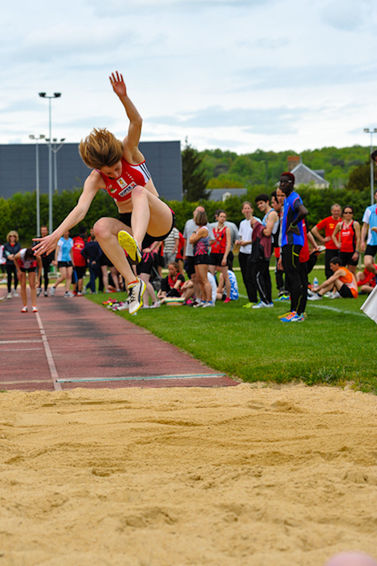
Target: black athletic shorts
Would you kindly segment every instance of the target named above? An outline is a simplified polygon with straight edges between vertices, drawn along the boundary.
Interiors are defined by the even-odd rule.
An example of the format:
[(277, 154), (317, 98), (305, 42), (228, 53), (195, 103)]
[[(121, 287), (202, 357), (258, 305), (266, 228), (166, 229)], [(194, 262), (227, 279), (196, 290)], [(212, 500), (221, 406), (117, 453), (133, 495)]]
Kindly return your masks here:
[[(154, 241), (163, 241), (170, 233), (175, 225), (175, 215), (173, 211), (171, 211), (172, 217), (172, 222), (171, 227), (167, 233), (161, 236), (152, 236), (147, 233), (144, 238), (142, 245), (143, 249), (151, 246)], [(126, 226), (131, 227), (131, 222), (132, 212), (125, 213), (120, 213), (118, 219), (126, 225)]]
[(194, 256), (187, 256), (185, 260), (184, 261), (184, 268), (189, 279), (191, 279), (192, 276), (195, 272), (195, 260)]
[(342, 298), (354, 298), (350, 289), (346, 284), (343, 284), (339, 291), (338, 291)]
[(365, 251), (365, 255), (369, 255), (374, 257), (377, 253), (377, 245), (370, 245), (368, 244)]
[(58, 268), (65, 267), (72, 267), (72, 262), (70, 261), (58, 261)]
[(226, 265), (224, 266), (222, 266), (221, 262), (222, 262), (224, 255), (223, 253), (210, 253), (210, 262), (209, 260), (210, 265), (221, 267), (226, 267)]
[(143, 256), (141, 262), (137, 264), (136, 268), (137, 270), (137, 274), (139, 275), (142, 273), (148, 274), (150, 275), (151, 274), (154, 263), (154, 258), (151, 252), (147, 254), (143, 254)]
[(21, 267), (20, 270), (21, 272), (26, 273), (36, 272), (36, 267), (27, 268)]
[(202, 254), (194, 256), (194, 261), (195, 265), (199, 265), (204, 264), (208, 265), (209, 263), (209, 255), (207, 254)]
[(350, 265), (354, 266), (358, 265), (358, 258), (355, 260), (352, 259), (353, 253), (355, 252), (341, 252), (340, 251), (339, 256), (341, 260), (341, 265), (343, 266)]
[(86, 270), (86, 266), (75, 266), (74, 269), (76, 273), (78, 279), (82, 279), (84, 277)]

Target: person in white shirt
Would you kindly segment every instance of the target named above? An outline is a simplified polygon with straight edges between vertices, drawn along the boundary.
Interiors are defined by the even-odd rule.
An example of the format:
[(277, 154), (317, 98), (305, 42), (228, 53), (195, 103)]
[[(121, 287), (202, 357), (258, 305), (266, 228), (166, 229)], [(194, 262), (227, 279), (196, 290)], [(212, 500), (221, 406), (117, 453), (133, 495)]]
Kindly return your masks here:
[(239, 255), (238, 255), (241, 272), (244, 284), (248, 297), (248, 303), (242, 306), (246, 308), (251, 308), (254, 303), (257, 303), (257, 291), (252, 282), (249, 263), (251, 255), (252, 228), (249, 220), (253, 217), (253, 208), (249, 200), (242, 203), (242, 212), (245, 218), (240, 224), (239, 229), (239, 236), (235, 243), (236, 245), (240, 246)]

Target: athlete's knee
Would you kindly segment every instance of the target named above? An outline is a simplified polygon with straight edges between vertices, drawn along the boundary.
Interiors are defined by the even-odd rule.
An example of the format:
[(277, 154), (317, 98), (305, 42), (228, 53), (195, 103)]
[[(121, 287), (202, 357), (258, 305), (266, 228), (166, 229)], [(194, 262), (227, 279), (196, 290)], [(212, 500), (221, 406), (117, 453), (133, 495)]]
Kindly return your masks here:
[(112, 233), (111, 228), (111, 224), (110, 219), (106, 218), (101, 218), (94, 224), (93, 228), (93, 232), (96, 238), (96, 239), (100, 240), (101, 239), (105, 239), (110, 237)]
[(365, 268), (369, 271), (375, 272), (374, 271), (373, 261), (373, 257), (371, 256), (365, 255), (364, 258), (364, 262)]
[(147, 191), (142, 186), (138, 185), (132, 190), (131, 196), (132, 194), (132, 200), (143, 198), (146, 198), (147, 200), (148, 196)]

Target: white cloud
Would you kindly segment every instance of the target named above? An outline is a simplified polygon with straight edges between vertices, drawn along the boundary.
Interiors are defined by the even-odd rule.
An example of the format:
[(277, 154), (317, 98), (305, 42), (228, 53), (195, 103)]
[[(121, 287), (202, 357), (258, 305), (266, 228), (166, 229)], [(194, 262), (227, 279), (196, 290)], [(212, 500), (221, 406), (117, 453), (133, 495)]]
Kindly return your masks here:
[(28, 133), (45, 133), (48, 126), (48, 102), (38, 98), (38, 91), (62, 92), (62, 97), (52, 103), (54, 133), (71, 141), (78, 141), (94, 126), (106, 126), (121, 136), (127, 129), (126, 117), (108, 82), (108, 74), (116, 68), (124, 72), (129, 92), (144, 118), (143, 139), (184, 139), (188, 134), (192, 144), (199, 148), (220, 146), (226, 149), (249, 151), (258, 147), (279, 149), (367, 143), (361, 128), (376, 125), (375, 96), (377, 85), (375, 56), (377, 41), (375, 32), (377, 9), (371, 0), (320, 0), (316, 3), (306, 0), (126, 0), (69, 0), (59, 5), (46, 0), (20, 1), (14, 8), (8, 3), (2, 9), (2, 39), (0, 55), (7, 64), (0, 66), (2, 97), (0, 104), (0, 143), (28, 140)]

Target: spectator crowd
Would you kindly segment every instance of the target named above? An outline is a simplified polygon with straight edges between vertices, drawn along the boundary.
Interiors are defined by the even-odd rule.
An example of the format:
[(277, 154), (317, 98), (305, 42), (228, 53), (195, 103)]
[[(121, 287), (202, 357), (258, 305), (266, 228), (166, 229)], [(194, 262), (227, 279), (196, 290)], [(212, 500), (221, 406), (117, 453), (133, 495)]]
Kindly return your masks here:
[[(290, 302), (290, 310), (280, 318), (282, 322), (299, 322), (304, 320), (307, 300), (319, 301), (324, 296), (330, 298), (356, 298), (359, 293), (370, 293), (376, 285), (377, 269), (375, 258), (377, 251), (377, 190), (374, 195), (376, 203), (366, 208), (361, 224), (355, 219), (352, 206), (333, 203), (327, 217), (321, 219), (309, 230), (306, 221), (308, 212), (294, 186), (295, 180), (293, 173), (283, 172), (276, 190), (270, 195), (263, 193), (256, 196), (254, 204), (245, 200), (240, 211), (244, 218), (238, 226), (228, 220), (225, 210), (217, 209), (213, 223), (209, 221), (205, 208), (198, 205), (181, 232), (176, 226), (164, 241), (149, 242), (142, 250), (141, 261), (136, 265), (132, 262), (134, 271), (146, 285), (142, 308), (156, 308), (165, 303), (171, 305), (186, 305), (198, 308), (214, 307), (217, 300), (229, 303), (239, 298), (237, 280), (233, 269), (234, 257), (238, 255), (238, 261), (248, 300), (242, 308), (250, 309), (273, 308), (271, 269), (272, 264), (278, 296), (275, 300)], [(88, 235), (80, 226), (78, 235), (72, 238), (67, 230), (61, 237), (54, 252), (36, 257), (31, 247), (21, 248), (17, 231), (10, 230), (0, 248), (0, 264), (3, 280), (7, 285), (6, 299), (17, 297), (19, 283), (22, 302), (22, 312), (28, 312), (26, 283), (29, 283), (32, 311), (37, 312), (37, 297), (55, 296), (59, 284), (64, 285), (64, 298), (79, 297), (86, 293), (127, 291), (124, 279), (102, 251), (91, 230)], [(325, 281), (319, 286), (316, 276), (310, 284), (309, 277), (321, 253), (324, 254)], [(127, 300), (110, 299), (104, 302), (114, 310), (127, 309)], [(47, 226), (41, 226), (41, 237), (48, 234)], [(255, 205), (258, 216), (253, 215)], [(364, 265), (360, 266), (362, 253)], [(50, 277), (55, 270), (55, 278)]]

